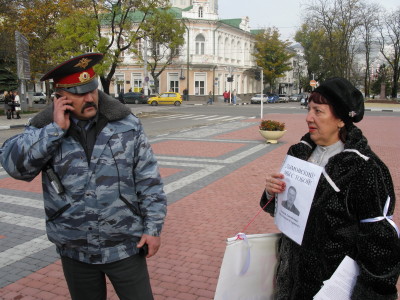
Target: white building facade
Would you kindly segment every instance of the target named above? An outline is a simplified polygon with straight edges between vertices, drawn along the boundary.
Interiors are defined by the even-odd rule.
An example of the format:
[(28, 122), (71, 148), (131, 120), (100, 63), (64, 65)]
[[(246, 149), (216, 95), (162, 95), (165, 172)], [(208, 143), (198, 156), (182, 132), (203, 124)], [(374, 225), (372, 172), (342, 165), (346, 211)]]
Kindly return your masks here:
[[(255, 79), (254, 70), (257, 68), (252, 54), (254, 49), (254, 31), (250, 30), (248, 18), (222, 20), (218, 18), (218, 0), (171, 0), (173, 9), (178, 19), (182, 19), (186, 27), (185, 42), (179, 51), (179, 56), (165, 70), (159, 78), (159, 92), (172, 91), (183, 93), (184, 89), (188, 90), (189, 97), (206, 97), (210, 92), (214, 95), (221, 95), (226, 90), (235, 91), (243, 95), (255, 93), (261, 90), (261, 82)], [(117, 68), (113, 83), (110, 87), (110, 94), (117, 94), (122, 91), (127, 92), (128, 90), (137, 91), (150, 89), (150, 93), (155, 93), (153, 81), (144, 64), (137, 61), (133, 55), (125, 54), (121, 66)], [(227, 77), (234, 77), (232, 82), (227, 81)], [(146, 47), (141, 46), (144, 52)]]
[(306, 62), (304, 58), (304, 49), (300, 44), (296, 44), (291, 46), (286, 49), (295, 55), (289, 60), (292, 69), (290, 71), (286, 71), (283, 77), (278, 78), (275, 92), (279, 94), (283, 94), (290, 95), (297, 94), (301, 92), (307, 92), (301, 89), (301, 78), (307, 75), (307, 67)]

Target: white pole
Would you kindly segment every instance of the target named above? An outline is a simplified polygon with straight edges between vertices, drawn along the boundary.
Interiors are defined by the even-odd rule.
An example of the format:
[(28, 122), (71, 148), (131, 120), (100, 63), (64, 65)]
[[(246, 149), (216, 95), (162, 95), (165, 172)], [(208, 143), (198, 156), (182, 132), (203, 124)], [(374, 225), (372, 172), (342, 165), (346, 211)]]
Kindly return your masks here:
[(147, 50), (148, 52), (147, 45), (147, 38), (145, 38), (143, 39), (144, 43), (143, 55), (144, 61), (144, 87), (143, 92), (144, 90), (144, 95), (148, 96), (150, 94), (148, 91), (149, 88), (147, 79), (148, 79), (147, 61)]
[(261, 111), (260, 118), (262, 121), (263, 117), (263, 69), (261, 69)]
[[(232, 91), (233, 93), (232, 88), (232, 81), (230, 81), (230, 94), (229, 92), (230, 96), (229, 103), (232, 104)], [(232, 68), (230, 65), (229, 70), (230, 74), (230, 78), (232, 78)]]

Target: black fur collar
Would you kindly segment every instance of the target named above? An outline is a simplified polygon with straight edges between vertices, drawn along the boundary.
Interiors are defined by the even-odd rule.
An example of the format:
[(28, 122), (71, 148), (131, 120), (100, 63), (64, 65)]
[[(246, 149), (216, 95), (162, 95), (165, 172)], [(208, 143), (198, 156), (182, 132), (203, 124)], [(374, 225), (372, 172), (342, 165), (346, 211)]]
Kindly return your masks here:
[[(352, 125), (347, 127), (347, 135), (346, 140), (344, 144), (344, 149), (354, 149), (367, 156), (371, 155), (372, 151), (369, 146), (367, 140), (364, 136), (359, 128), (352, 124)], [(300, 143), (293, 145), (289, 148), (288, 154), (304, 160), (308, 160), (308, 159), (315, 148), (316, 144), (312, 141), (310, 137), (310, 133), (306, 133), (301, 139), (304, 143)]]

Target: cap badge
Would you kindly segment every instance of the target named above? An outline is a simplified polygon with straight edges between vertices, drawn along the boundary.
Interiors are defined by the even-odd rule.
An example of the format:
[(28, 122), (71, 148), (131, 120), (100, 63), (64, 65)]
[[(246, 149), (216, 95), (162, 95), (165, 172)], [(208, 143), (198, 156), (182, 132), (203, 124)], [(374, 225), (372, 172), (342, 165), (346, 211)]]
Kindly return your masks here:
[(83, 58), (73, 67), (80, 67), (84, 69), (85, 69), (92, 60), (93, 59)]
[(90, 74), (87, 72), (82, 72), (79, 76), (79, 81), (82, 82), (88, 81), (90, 78)]
[(358, 114), (354, 111), (350, 111), (349, 113), (349, 117), (353, 118), (354, 117)]

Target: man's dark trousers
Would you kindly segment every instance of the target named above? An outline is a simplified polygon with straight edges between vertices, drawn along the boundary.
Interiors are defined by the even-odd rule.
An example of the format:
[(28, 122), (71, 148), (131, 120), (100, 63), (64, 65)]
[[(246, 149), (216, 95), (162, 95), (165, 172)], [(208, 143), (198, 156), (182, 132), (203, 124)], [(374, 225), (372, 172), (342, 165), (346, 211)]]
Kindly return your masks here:
[(112, 284), (120, 300), (153, 300), (145, 256), (141, 255), (134, 255), (130, 257), (116, 262), (105, 264), (89, 264), (80, 262), (66, 257), (62, 257), (62, 264), (64, 273), (71, 296), (71, 300), (106, 300), (107, 293), (105, 276), (107, 276)]

